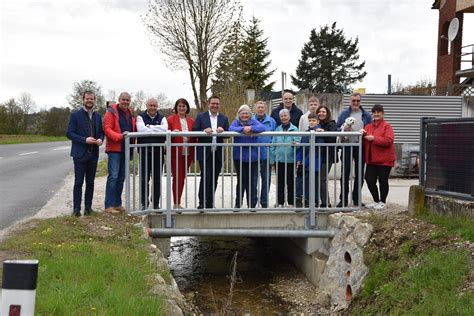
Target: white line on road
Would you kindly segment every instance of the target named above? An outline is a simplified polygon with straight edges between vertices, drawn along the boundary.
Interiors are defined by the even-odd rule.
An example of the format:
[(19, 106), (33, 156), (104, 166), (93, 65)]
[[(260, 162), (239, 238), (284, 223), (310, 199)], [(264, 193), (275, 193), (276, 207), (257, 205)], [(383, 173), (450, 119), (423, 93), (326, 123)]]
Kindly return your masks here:
[(62, 146), (64, 147), (59, 147), (52, 149), (55, 151), (68, 149), (71, 147), (69, 146)]
[(19, 154), (19, 156), (22, 156), (34, 154), (38, 153), (38, 151), (33, 151), (35, 152), (30, 152)]

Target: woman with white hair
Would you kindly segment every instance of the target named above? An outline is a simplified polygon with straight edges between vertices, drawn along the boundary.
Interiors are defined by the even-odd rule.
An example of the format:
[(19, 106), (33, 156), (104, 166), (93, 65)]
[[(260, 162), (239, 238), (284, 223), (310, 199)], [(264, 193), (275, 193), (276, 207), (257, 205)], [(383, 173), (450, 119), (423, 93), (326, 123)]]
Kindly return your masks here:
[[(288, 206), (294, 206), (294, 201), (295, 189), (294, 185), (295, 175), (294, 169), (296, 150), (296, 145), (300, 143), (301, 137), (287, 135), (283, 136), (273, 136), (272, 141), (275, 145), (270, 148), (270, 163), (275, 163), (277, 184), (277, 207), (283, 207), (285, 203), (285, 184), (286, 182), (287, 196), (287, 200)], [(281, 124), (275, 130), (275, 132), (287, 132), (298, 131), (298, 128), (290, 122), (290, 112), (286, 109), (282, 109), (279, 113)]]
[(229, 131), (238, 132), (247, 136), (242, 136), (234, 137), (233, 156), (234, 164), (237, 175), (237, 182), (235, 208), (240, 208), (242, 204), (244, 192), (246, 194), (247, 206), (250, 208), (255, 208), (257, 201), (257, 189), (259, 154), (258, 145), (237, 146), (238, 143), (247, 144), (258, 143), (258, 138), (251, 134), (260, 133), (265, 131), (265, 126), (256, 119), (251, 117), (251, 110), (249, 106), (244, 104), (239, 109), (236, 118), (229, 127)]

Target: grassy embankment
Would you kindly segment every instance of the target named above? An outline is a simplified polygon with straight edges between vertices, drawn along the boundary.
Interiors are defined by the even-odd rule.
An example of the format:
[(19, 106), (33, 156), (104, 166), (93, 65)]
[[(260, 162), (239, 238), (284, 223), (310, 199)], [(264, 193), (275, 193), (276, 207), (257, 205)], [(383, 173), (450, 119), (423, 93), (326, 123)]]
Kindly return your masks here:
[(141, 231), (136, 218), (122, 215), (116, 216), (100, 213), (89, 217), (75, 218), (68, 216), (40, 221), (26, 228), (21, 232), (17, 232), (0, 246), (1, 259), (14, 258), (39, 259), (39, 266), (36, 305), (36, 313), (40, 315), (158, 315), (163, 314), (164, 303), (161, 298), (148, 294), (152, 284), (149, 277), (153, 274), (160, 273), (164, 278), (169, 280), (169, 271), (160, 271), (150, 262), (146, 242), (141, 236)]
[(0, 135), (0, 144), (14, 144), (31, 143), (44, 142), (67, 141), (67, 137), (63, 136), (52, 136), (32, 135)]
[(474, 293), (472, 289), (473, 267), (472, 254), (468, 244), (474, 242), (474, 219), (465, 217), (445, 217), (425, 212), (418, 217), (422, 221), (436, 225), (434, 230), (427, 236), (418, 236), (428, 240), (428, 246), (422, 245), (416, 237), (402, 242), (398, 248), (398, 253), (390, 259), (383, 255), (373, 255), (366, 258), (370, 271), (360, 296), (352, 310), (354, 314), (434, 315), (474, 315)]

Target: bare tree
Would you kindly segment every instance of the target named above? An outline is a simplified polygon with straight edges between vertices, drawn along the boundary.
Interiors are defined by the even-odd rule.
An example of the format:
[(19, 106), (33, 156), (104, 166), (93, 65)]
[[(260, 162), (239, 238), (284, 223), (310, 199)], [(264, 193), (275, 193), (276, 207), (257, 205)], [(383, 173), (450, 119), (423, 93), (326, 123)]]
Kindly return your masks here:
[(242, 9), (239, 0), (150, 0), (148, 12), (144, 18), (145, 25), (160, 50), (169, 60), (168, 64), (171, 68), (188, 70), (196, 107), (200, 111), (206, 110), (207, 105), (206, 101), (209, 88), (209, 80), (217, 64), (216, 60), (234, 22), (240, 14)]

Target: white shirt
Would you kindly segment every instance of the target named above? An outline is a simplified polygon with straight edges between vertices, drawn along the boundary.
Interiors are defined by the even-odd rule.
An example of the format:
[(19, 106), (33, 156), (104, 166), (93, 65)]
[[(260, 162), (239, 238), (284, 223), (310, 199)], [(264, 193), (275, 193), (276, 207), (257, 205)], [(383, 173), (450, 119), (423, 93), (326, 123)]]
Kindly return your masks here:
[[(214, 116), (209, 110), (209, 116), (211, 124), (211, 128), (213, 132), (216, 132), (217, 130), (218, 117), (219, 113), (218, 113)], [(217, 142), (217, 137), (215, 136), (212, 137), (212, 141), (213, 147), (212, 145), (212, 150), (215, 150), (215, 145)]]
[(136, 119), (137, 131), (140, 132), (166, 132), (168, 129), (168, 123), (166, 118), (164, 116), (159, 125), (145, 125), (143, 119), (139, 114)]

